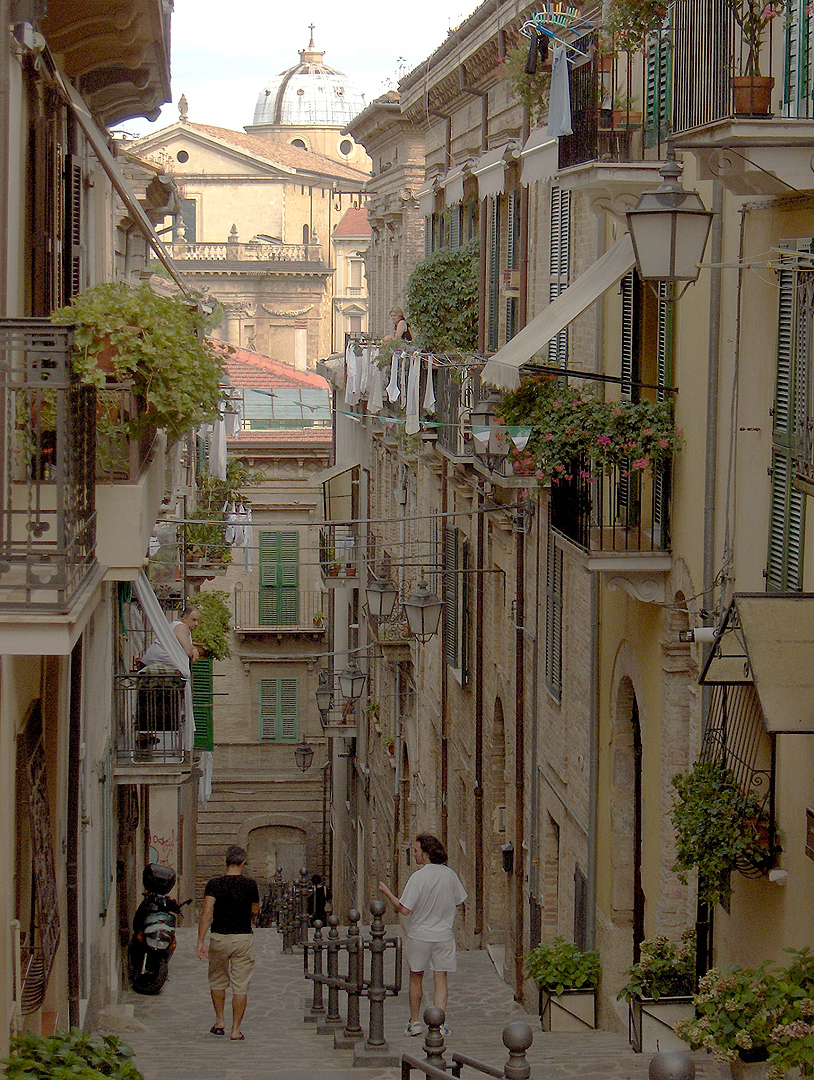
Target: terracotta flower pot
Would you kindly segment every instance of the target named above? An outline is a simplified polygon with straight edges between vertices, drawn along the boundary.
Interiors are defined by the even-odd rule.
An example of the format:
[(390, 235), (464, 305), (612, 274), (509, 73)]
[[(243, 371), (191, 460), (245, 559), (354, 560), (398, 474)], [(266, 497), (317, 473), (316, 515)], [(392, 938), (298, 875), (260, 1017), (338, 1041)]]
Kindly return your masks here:
[(733, 93), (733, 108), (736, 115), (768, 117), (772, 115), (771, 110), (771, 96), (775, 81), (772, 77), (755, 76), (737, 77), (733, 76), (730, 80)]

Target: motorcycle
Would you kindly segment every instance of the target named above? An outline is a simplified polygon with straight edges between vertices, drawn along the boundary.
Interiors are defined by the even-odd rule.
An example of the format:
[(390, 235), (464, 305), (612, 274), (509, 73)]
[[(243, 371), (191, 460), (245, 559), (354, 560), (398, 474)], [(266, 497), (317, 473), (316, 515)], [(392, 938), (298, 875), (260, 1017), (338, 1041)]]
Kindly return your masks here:
[(191, 903), (191, 898), (180, 904), (166, 895), (175, 886), (176, 876), (174, 870), (164, 865), (151, 863), (143, 871), (142, 879), (145, 891), (144, 899), (137, 909), (133, 922), (133, 931), (128, 950), (128, 963), (130, 980), (133, 990), (140, 994), (151, 995), (159, 993), (167, 980), (169, 960), (176, 946), (176, 921), (184, 906)]

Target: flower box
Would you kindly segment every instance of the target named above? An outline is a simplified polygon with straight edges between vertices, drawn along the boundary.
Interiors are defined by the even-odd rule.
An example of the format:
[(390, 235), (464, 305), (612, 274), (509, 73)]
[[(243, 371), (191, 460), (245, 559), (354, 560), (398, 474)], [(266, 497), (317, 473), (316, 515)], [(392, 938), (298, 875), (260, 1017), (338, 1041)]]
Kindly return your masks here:
[(540, 995), (540, 1015), (542, 1030), (554, 1032), (577, 1032), (597, 1028), (596, 1003), (596, 988), (587, 989), (568, 989), (559, 994), (541, 990)]
[(687, 1050), (689, 1045), (674, 1032), (675, 1024), (680, 1020), (694, 1016), (693, 995), (672, 997), (662, 997), (658, 999), (634, 997), (629, 1002), (629, 1040), (634, 1052), (651, 1054), (675, 1050)]

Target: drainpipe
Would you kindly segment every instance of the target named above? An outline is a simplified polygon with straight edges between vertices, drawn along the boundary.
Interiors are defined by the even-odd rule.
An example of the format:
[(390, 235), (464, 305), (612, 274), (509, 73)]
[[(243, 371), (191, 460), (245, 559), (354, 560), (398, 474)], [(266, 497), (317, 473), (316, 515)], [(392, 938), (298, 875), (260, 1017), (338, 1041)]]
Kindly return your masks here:
[[(541, 576), (538, 572), (533, 574), (535, 588), (534, 607), (535, 617), (534, 636), (529, 635), (533, 645), (533, 651), (530, 747), (530, 813), (529, 817), (530, 893), (539, 901), (540, 872), (539, 867), (538, 805), (539, 799), (538, 762), (538, 724), (537, 720), (539, 659), (538, 626), (542, 600), (540, 593)], [(539, 507), (541, 495), (537, 494), (535, 567), (539, 568), (541, 564), (542, 522)]]
[(523, 1000), (524, 968), (524, 915), (525, 857), (524, 807), (525, 704), (524, 636), (525, 540), (525, 517), (515, 524), (516, 552), (516, 574), (515, 685), (516, 702), (515, 725), (515, 847), (516, 851), (514, 868), (515, 878), (515, 1001)]
[[(78, 887), (80, 792), (82, 642), (81, 635), (70, 654), (68, 773), (67, 780), (66, 875), (67, 964), (69, 1023), (70, 1027), (80, 1027), (79, 944), (79, 910)], [(105, 783), (112, 784), (112, 776), (106, 775)]]
[(586, 921), (586, 949), (595, 948), (596, 916), (598, 791), (598, 766), (600, 702), (599, 655), (599, 634), (600, 630), (599, 591), (597, 576), (594, 572), (591, 576), (590, 592), (591, 622), (589, 654), (590, 660), (590, 680), (589, 699), (591, 704), (589, 742), (589, 792)]
[[(6, 316), (8, 312), (8, 254), (9, 250), (8, 211), (9, 172), (10, 162), (9, 131), (10, 99), (10, 55), (7, 41), (0, 51), (0, 132), (4, 141), (0, 148), (0, 316)], [(9, 0), (0, 0), (0, 27), (8, 28), (10, 23)]]
[[(483, 696), (484, 668), (483, 649), (484, 625), (484, 574), (477, 573), (476, 578), (476, 631), (475, 654), (476, 681), (475, 688), (475, 852), (475, 917), (474, 934), (479, 935), (483, 934), (484, 911), (483, 882)], [(477, 555), (476, 567), (484, 567), (485, 549), (485, 524), (483, 487), (479, 484), (477, 502), (478, 508), (476, 537)]]
[[(449, 765), (448, 738), (448, 668), (442, 646), (440, 703), (441, 715), (441, 801), (440, 814), (442, 843), (448, 847), (448, 787)], [(442, 516), (448, 513), (448, 459), (442, 455), (441, 460), (441, 506)], [(447, 530), (442, 528), (442, 566), (446, 566), (447, 548)], [(445, 516), (441, 519), (446, 522)]]

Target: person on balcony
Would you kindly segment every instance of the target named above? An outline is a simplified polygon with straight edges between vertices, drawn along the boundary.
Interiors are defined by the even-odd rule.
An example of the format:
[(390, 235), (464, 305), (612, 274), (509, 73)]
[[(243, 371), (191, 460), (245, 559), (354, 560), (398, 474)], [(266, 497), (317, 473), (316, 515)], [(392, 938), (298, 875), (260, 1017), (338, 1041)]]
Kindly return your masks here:
[(395, 306), (390, 312), (390, 317), (393, 322), (394, 330), (393, 336), (396, 340), (411, 341), (412, 339), (410, 329), (402, 309)]
[[(192, 663), (203, 656), (203, 648), (194, 644), (192, 636), (200, 621), (200, 612), (198, 608), (191, 606), (185, 609), (180, 619), (176, 619), (169, 626)], [(173, 667), (174, 663), (167, 650), (159, 640), (155, 640), (146, 650), (142, 659), (142, 663), (145, 667), (155, 664), (163, 664)]]

